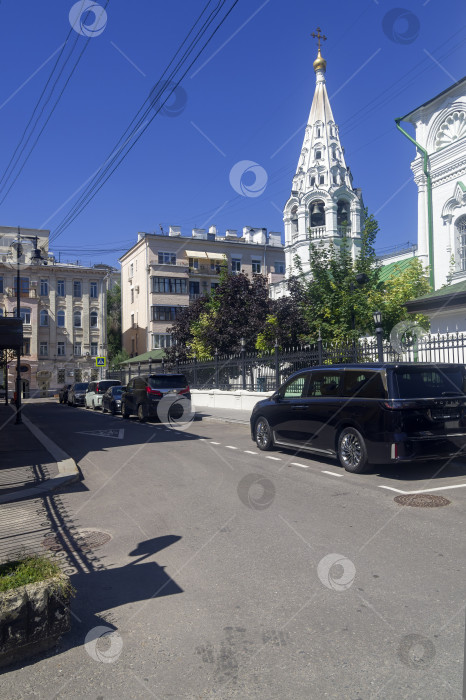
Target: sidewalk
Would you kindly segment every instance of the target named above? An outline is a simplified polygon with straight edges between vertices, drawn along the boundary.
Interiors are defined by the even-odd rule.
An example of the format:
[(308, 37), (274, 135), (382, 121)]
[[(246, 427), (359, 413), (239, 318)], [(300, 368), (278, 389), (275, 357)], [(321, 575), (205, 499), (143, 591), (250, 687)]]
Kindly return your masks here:
[(231, 409), (225, 408), (211, 407), (199, 406), (195, 405), (192, 410), (195, 410), (197, 416), (202, 418), (202, 420), (213, 420), (225, 422), (229, 422), (249, 425), (250, 418), (251, 414), (250, 410)]
[(24, 499), (40, 497), (70, 482), (79, 480), (79, 472), (74, 461), (30, 422), (22, 411), (22, 424), (15, 425), (15, 413), (11, 406), (3, 403), (0, 406), (0, 504), (15, 502)]

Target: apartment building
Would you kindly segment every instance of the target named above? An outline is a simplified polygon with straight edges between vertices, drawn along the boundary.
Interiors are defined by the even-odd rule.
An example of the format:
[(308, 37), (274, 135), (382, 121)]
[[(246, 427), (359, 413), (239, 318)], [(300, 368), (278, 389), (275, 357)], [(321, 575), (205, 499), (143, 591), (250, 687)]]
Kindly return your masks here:
[[(23, 320), (24, 341), (21, 365), (22, 388), (25, 396), (40, 393), (46, 394), (66, 383), (77, 381), (88, 381), (97, 377), (96, 357), (107, 355), (106, 326), (106, 292), (115, 276), (115, 270), (106, 266), (85, 267), (75, 264), (58, 263), (48, 249), (49, 231), (30, 229), (20, 229), (23, 252), (20, 261), (20, 315)], [(17, 271), (16, 254), (12, 245), (17, 236), (17, 228), (0, 227), (0, 315), (17, 316)], [(11, 362), (8, 379), (11, 392), (13, 388), (16, 374), (16, 364)], [(40, 250), (41, 259), (34, 259), (34, 250)]]
[(169, 347), (171, 343), (169, 329), (182, 309), (186, 308), (192, 301), (212, 291), (219, 283), (219, 276), (222, 263), (226, 263), (229, 271), (235, 273), (243, 271), (250, 276), (261, 272), (267, 277), (269, 284), (280, 282), (285, 274), (285, 259), (280, 232), (269, 232), (265, 229), (245, 227), (240, 237), (236, 230), (228, 230), (221, 235), (213, 225), (208, 231), (194, 228), (190, 236), (183, 236), (179, 226), (170, 226), (167, 234), (139, 233), (136, 244), (121, 257), (122, 319), (123, 346), (132, 357), (136, 356), (153, 349)]

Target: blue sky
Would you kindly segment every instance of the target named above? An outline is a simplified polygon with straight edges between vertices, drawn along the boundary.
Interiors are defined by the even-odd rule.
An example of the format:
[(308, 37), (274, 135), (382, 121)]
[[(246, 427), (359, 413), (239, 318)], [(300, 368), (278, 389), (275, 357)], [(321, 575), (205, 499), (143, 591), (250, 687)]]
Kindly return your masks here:
[[(63, 260), (116, 264), (120, 253), (135, 241), (138, 231), (159, 232), (159, 226), (180, 225), (187, 236), (193, 227), (217, 226), (221, 230), (251, 226), (283, 231), (282, 209), (290, 191), (315, 86), (313, 67), (317, 47), (310, 35), (319, 25), (328, 38), (322, 50), (327, 62), (327, 87), (348, 165), (369, 209), (379, 220), (381, 231), (377, 244), (378, 249), (417, 239), (417, 189), (411, 177), (412, 145), (396, 131), (393, 118), (402, 116), (463, 77), (466, 54), (465, 4), (460, 0), (401, 1), (361, 0), (318, 3), (305, 0), (241, 0), (182, 83), (185, 93), (178, 91), (178, 114), (158, 114), (135, 147), (92, 202), (50, 247)], [(16, 183), (0, 206), (0, 225), (56, 229), (75, 201), (72, 196), (106, 159), (206, 3), (202, 0), (131, 0), (109, 0), (105, 25), (90, 41), (58, 105)], [(70, 0), (0, 0), (0, 139), (0, 178), (8, 164), (70, 28), (69, 13), (74, 3)], [(233, 165), (248, 159), (264, 168), (268, 184), (259, 196), (244, 196), (234, 191), (229, 178)], [(76, 53), (83, 48), (87, 39), (73, 31), (70, 42), (77, 38)], [(252, 175), (244, 175), (244, 185), (252, 184)], [(96, 17), (88, 13), (84, 20), (91, 23)]]

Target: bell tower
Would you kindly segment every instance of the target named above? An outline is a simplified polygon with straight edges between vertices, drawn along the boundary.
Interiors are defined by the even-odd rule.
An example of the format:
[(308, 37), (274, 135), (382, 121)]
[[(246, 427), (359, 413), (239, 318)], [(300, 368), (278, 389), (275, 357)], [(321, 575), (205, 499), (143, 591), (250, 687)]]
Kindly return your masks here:
[(321, 53), (321, 44), (328, 39), (319, 28), (311, 35), (318, 43), (317, 57), (313, 64), (316, 77), (316, 86), (296, 172), (293, 178), (291, 195), (284, 208), (286, 274), (291, 277), (294, 273), (294, 257), (299, 255), (304, 272), (309, 270), (309, 243), (322, 241), (339, 245), (345, 236), (350, 239), (352, 255), (356, 257), (359, 250), (363, 211), (361, 190), (353, 188), (351, 172), (345, 161), (344, 152), (340, 142), (338, 127), (334, 120), (327, 92), (325, 76), (327, 64)]

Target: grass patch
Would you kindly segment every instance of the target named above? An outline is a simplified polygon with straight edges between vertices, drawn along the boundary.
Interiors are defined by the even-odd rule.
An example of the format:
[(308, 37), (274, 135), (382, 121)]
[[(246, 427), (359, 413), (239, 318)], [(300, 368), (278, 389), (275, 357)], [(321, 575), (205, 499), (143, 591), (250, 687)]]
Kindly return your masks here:
[[(53, 562), (45, 557), (33, 556), (29, 556), (22, 560), (10, 562), (0, 565), (0, 592), (4, 592), (31, 583), (47, 580), (61, 573), (60, 568)], [(66, 588), (65, 584), (62, 588)]]

